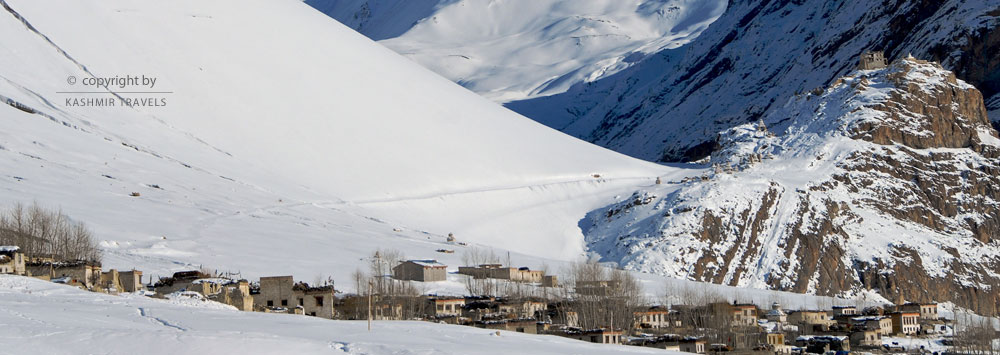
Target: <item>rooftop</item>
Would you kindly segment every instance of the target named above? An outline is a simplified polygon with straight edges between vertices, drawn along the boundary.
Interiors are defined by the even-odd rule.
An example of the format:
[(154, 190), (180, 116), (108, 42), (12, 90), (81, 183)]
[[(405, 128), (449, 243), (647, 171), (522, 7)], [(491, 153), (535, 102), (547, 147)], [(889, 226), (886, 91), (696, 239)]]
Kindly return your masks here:
[(447, 266), (433, 259), (419, 259), (417, 260), (407, 260), (407, 262), (410, 262), (419, 265), (423, 267), (445, 267)]

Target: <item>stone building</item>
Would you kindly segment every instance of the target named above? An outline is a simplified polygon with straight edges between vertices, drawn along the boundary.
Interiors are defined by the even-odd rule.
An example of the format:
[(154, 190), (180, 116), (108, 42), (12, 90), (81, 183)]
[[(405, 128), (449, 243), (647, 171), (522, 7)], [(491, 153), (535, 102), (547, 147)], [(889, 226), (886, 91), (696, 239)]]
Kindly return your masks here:
[(393, 278), (400, 280), (405, 280), (426, 282), (445, 281), (447, 273), (446, 270), (446, 265), (440, 263), (435, 260), (408, 260), (401, 263), (393, 268)]
[(885, 68), (887, 66), (887, 62), (882, 51), (866, 51), (861, 54), (859, 59), (858, 70), (872, 70)]
[(334, 306), (335, 302), (334, 287), (330, 285), (313, 287), (303, 282), (293, 285), (293, 293), (297, 302), (296, 306), (302, 308), (305, 315), (331, 319), (335, 317), (336, 313)]
[(254, 305), (253, 298), (250, 292), (249, 282), (246, 280), (231, 281), (221, 285), (218, 292), (210, 296), (208, 299), (233, 306), (242, 311), (254, 311)]
[(0, 274), (6, 274), (25, 275), (26, 271), (24, 254), (20, 252), (20, 248), (17, 246), (0, 246)]
[(294, 306), (295, 295), (293, 290), (294, 284), (292, 276), (274, 276), (270, 277), (260, 277), (258, 294), (253, 295), (254, 308), (258, 310), (280, 308), (288, 309)]

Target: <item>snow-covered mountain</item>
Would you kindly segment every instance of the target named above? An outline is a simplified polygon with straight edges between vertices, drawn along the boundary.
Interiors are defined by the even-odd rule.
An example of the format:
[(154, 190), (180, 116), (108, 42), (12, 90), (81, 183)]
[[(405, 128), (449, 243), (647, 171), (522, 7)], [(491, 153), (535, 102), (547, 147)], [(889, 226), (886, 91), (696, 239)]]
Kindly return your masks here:
[[(380, 247), (398, 248), (412, 258), (441, 258), (456, 266), (462, 252), (447, 257), (437, 254), (449, 232), (471, 245), (513, 251), (514, 262), (574, 260), (583, 253), (582, 234), (576, 224), (584, 214), (661, 175), (691, 174), (693, 170), (672, 169), (630, 158), (559, 133), (476, 95), (381, 46), (298, 1), (136, 3), (131, 1), (49, 2), (6, 0), (0, 16), (0, 101), (4, 128), (0, 132), (0, 206), (37, 201), (92, 226), (106, 251), (106, 267), (143, 269), (151, 276), (198, 266), (243, 272), (246, 277), (289, 273), (310, 281), (319, 274), (346, 281), (364, 257)], [(112, 85), (107, 89), (86, 84), (93, 78), (120, 78), (127, 75), (158, 79), (154, 85)], [(126, 107), (101, 101), (118, 98), (147, 99), (146, 106)], [(441, 286), (462, 290), (459, 283)]]
[(949, 301), (991, 314), (1000, 300), (1000, 208), (1000, 140), (989, 122), (980, 92), (937, 64), (910, 58), (896, 61), (886, 69), (856, 71), (834, 81), (830, 87), (801, 94), (778, 104), (758, 121), (741, 125), (718, 134), (719, 149), (711, 156), (713, 171), (700, 178), (684, 180), (682, 188), (660, 187), (637, 190), (630, 199), (593, 212), (582, 222), (590, 250), (629, 269), (725, 284), (849, 296), (873, 290), (893, 301)]
[(690, 44), (656, 53), (638, 64), (606, 78), (575, 87), (563, 94), (507, 104), (512, 109), (562, 131), (623, 153), (649, 160), (695, 160), (708, 156), (712, 151), (717, 133), (744, 123), (753, 122), (775, 110), (791, 95), (827, 85), (852, 70), (860, 53), (866, 50), (883, 50), (890, 59), (903, 58), (909, 53), (917, 57), (938, 61), (984, 93), (992, 110), (1000, 109), (1000, 78), (996, 53), (1000, 50), (1000, 1), (951, 0), (940, 2), (907, 1), (903, 0), (848, 2), (822, 0), (784, 1), (732, 1), (724, 14)]
[(573, 85), (593, 81), (613, 74), (642, 60), (648, 55), (664, 49), (682, 46), (695, 38), (725, 10), (726, 2), (721, 0), (519, 0), (511, 1), (478, 0), (305, 0), (310, 5), (371, 38), (446, 77), (494, 101), (504, 102), (562, 93)]

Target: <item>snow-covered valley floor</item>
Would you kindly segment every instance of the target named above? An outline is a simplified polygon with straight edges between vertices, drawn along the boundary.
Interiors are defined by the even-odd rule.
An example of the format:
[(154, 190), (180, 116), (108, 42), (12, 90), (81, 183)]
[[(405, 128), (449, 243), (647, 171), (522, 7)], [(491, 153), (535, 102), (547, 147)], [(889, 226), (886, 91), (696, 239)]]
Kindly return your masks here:
[(6, 330), (0, 334), (1, 354), (172, 354), (195, 353), (266, 354), (508, 354), (516, 353), (557, 354), (664, 354), (663, 350), (595, 344), (553, 336), (531, 335), (503, 331), (498, 337), (494, 331), (469, 327), (414, 321), (374, 322), (370, 333), (364, 321), (336, 321), (304, 316), (242, 312), (217, 306), (214, 302), (151, 299), (137, 294), (107, 295), (88, 292), (72, 287), (20, 276), (0, 275), (0, 322)]

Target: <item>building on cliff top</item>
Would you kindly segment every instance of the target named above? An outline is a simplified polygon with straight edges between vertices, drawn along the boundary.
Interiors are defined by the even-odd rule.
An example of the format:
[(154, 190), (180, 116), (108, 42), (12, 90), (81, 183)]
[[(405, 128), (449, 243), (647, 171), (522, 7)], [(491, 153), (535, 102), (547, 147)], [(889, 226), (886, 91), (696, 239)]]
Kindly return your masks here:
[(860, 70), (872, 70), (885, 68), (887, 66), (887, 62), (882, 51), (866, 51), (861, 54), (859, 61), (858, 68)]

